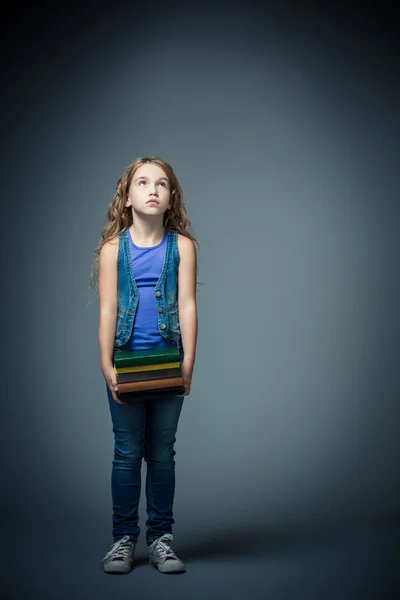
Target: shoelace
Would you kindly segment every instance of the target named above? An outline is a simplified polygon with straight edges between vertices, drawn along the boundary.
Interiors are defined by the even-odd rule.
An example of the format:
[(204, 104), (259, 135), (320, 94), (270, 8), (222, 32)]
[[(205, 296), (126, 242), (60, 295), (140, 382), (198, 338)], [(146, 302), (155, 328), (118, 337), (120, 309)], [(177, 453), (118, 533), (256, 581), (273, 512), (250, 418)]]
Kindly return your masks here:
[(166, 534), (158, 539), (153, 549), (157, 556), (161, 558), (169, 558), (178, 559), (174, 552), (170, 546), (170, 544), (173, 538), (171, 534)]
[(113, 544), (110, 551), (106, 555), (104, 559), (105, 560), (112, 557), (113, 559), (117, 558), (121, 558), (124, 560), (130, 558), (132, 550), (132, 542), (127, 538), (122, 538), (122, 539)]

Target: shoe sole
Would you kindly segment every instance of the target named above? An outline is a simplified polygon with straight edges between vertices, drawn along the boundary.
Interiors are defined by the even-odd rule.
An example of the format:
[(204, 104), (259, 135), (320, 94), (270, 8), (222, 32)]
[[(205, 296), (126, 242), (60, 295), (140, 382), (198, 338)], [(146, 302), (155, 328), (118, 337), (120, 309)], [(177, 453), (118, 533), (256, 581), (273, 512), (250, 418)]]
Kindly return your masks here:
[(151, 562), (151, 565), (159, 571), (159, 572), (164, 573), (178, 573), (185, 572), (186, 570), (184, 565), (172, 565), (174, 564), (168, 565), (169, 564), (160, 565)]
[(127, 565), (124, 563), (117, 563), (119, 562), (113, 560), (114, 564), (109, 564), (103, 565), (103, 569), (105, 573), (116, 573), (125, 574), (129, 573), (132, 569), (132, 566)]

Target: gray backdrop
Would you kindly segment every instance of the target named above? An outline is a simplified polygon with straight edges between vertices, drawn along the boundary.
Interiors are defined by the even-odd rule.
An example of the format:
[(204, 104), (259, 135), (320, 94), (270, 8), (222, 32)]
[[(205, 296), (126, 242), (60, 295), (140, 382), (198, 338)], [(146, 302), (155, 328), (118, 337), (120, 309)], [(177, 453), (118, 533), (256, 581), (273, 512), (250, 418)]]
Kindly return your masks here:
[[(322, 520), (397, 519), (399, 502), (399, 178), (399, 89), (393, 29), (383, 13), (338, 12), (282, 3), (259, 8), (251, 3), (189, 7), (185, 4), (106, 7), (55, 8), (38, 14), (34, 7), (6, 8), (2, 27), (8, 41), (3, 61), (2, 211), (3, 347), (2, 441), (3, 455), (2, 513), (8, 537), (19, 532), (42, 539), (56, 532), (63, 537), (98, 536), (99, 560), (111, 541), (110, 480), (113, 438), (97, 343), (98, 303), (90, 298), (89, 279), (91, 264), (116, 181), (127, 165), (141, 155), (159, 155), (172, 164), (182, 185), (189, 217), (199, 242), (198, 335), (197, 356), (191, 394), (185, 400), (176, 442), (177, 479), (174, 534), (181, 544), (215, 539), (233, 532), (239, 536), (277, 526)], [(142, 499), (141, 526), (146, 518)]]

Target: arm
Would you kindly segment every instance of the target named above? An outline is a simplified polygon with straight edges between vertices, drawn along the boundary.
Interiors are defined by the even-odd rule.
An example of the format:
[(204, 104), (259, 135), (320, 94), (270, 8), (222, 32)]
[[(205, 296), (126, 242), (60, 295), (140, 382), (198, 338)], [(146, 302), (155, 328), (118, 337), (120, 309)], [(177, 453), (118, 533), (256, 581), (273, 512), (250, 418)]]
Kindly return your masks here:
[(198, 328), (198, 323), (196, 297), (196, 268), (197, 264), (196, 249), (192, 240), (182, 235), (178, 235), (178, 247), (180, 258), (178, 277), (178, 304), (179, 318), (184, 356), (184, 360), (182, 366), (182, 374), (184, 378), (185, 388), (185, 395), (189, 395), (193, 369), (195, 360)]
[(117, 267), (118, 239), (107, 242), (102, 246), (99, 257), (99, 289), (100, 311), (98, 334), (98, 338), (100, 354), (101, 369), (115, 401), (118, 402), (116, 377), (113, 366), (113, 353), (117, 316), (118, 305), (117, 292)]

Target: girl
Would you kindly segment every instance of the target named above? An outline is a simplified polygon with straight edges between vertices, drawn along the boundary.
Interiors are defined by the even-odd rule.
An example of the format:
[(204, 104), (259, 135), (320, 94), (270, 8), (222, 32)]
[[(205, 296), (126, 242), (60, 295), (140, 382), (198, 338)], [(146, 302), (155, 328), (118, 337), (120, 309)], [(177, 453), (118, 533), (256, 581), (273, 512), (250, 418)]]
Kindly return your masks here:
[[(102, 563), (105, 573), (129, 573), (132, 567), (135, 547), (139, 536), (138, 511), (141, 488), (141, 466), (143, 457), (147, 464), (146, 487), (147, 530), (146, 535), (150, 563), (162, 573), (183, 572), (186, 568), (171, 548), (175, 483), (175, 437), (184, 397), (190, 393), (197, 338), (196, 276), (197, 272), (196, 239), (189, 231), (190, 223), (184, 206), (181, 188), (172, 167), (159, 157), (144, 157), (136, 160), (128, 167), (117, 183), (116, 192), (108, 207), (106, 221), (96, 253), (91, 280), (99, 298), (100, 310), (98, 337), (102, 372), (105, 380), (114, 436), (114, 455), (111, 474), (113, 542)], [(140, 350), (179, 345), (184, 391), (182, 396), (152, 392), (119, 395), (113, 365), (114, 352), (120, 350)]]

